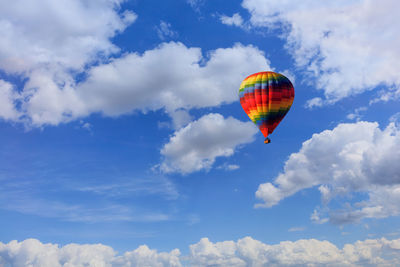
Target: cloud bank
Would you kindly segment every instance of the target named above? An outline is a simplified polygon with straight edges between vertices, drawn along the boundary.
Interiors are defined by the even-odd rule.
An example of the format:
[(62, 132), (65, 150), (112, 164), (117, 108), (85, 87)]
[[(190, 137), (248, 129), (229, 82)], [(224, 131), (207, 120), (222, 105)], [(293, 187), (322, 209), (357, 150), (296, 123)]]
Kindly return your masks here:
[(69, 244), (60, 248), (57, 244), (44, 244), (35, 239), (28, 239), (22, 242), (12, 241), (7, 244), (0, 243), (0, 264), (3, 266), (24, 267), (28, 266), (33, 267), (57, 267), (61, 266), (70, 267), (81, 267), (86, 266), (95, 267), (102, 266), (106, 267), (139, 266), (182, 266), (179, 259), (180, 252), (177, 248), (169, 253), (163, 252), (159, 253), (155, 250), (150, 249), (144, 245), (139, 247), (135, 250), (126, 253), (120, 256), (110, 247), (101, 244), (89, 245)]
[(352, 244), (345, 244), (341, 250), (330, 242), (313, 239), (281, 242), (275, 245), (265, 244), (250, 237), (246, 237), (235, 242), (228, 241), (213, 243), (207, 238), (203, 238), (197, 243), (190, 246), (190, 253), (187, 257), (181, 254), (178, 248), (168, 252), (159, 252), (143, 245), (132, 251), (119, 255), (113, 248), (100, 244), (89, 245), (69, 244), (61, 247), (56, 244), (44, 244), (35, 239), (28, 239), (22, 242), (12, 241), (6, 244), (0, 242), (0, 264), (5, 266), (22, 267), (45, 267), (72, 266), (76, 267), (85, 266), (92, 267), (105, 266), (109, 267), (160, 266), (181, 267), (185, 261), (192, 266), (233, 266), (237, 267), (254, 266), (366, 266), (396, 266), (400, 264), (400, 239), (394, 240), (388, 240), (384, 238), (359, 241)]
[(327, 218), (323, 218), (319, 210), (315, 210), (312, 219), (318, 222), (330, 221), (339, 224), (359, 221), (364, 218), (382, 218), (400, 214), (400, 210), (397, 204), (400, 200), (400, 168), (398, 163), (400, 159), (400, 129), (393, 121), (385, 129), (381, 130), (376, 123), (360, 121), (356, 123), (340, 124), (332, 130), (327, 130), (313, 135), (311, 139), (304, 142), (299, 152), (291, 154), (285, 164), (283, 172), (276, 177), (272, 183), (268, 182), (260, 185), (256, 193), (257, 198), (264, 200), (256, 207), (270, 207), (276, 205), (282, 200), (304, 189), (319, 186), (323, 205), (328, 205), (331, 200), (358, 193), (367, 194), (368, 198), (360, 202), (348, 203), (344, 209), (330, 211)]

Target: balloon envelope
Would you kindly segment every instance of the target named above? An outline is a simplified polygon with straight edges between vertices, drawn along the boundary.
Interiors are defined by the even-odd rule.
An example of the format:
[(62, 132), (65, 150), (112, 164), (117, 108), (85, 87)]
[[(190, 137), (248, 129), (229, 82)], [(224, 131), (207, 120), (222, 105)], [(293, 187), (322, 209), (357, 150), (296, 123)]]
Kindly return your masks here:
[(259, 72), (249, 76), (243, 80), (239, 90), (239, 94), (240, 102), (244, 110), (250, 118), (258, 127), (266, 139), (274, 130), (290, 109), (294, 99), (294, 89), (290, 80), (281, 74), (273, 72)]

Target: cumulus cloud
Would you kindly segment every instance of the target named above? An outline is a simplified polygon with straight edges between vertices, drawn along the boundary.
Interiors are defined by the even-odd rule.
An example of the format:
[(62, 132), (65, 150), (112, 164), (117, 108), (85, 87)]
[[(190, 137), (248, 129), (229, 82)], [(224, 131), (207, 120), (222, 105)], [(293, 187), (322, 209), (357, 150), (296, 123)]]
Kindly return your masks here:
[(22, 242), (12, 241), (7, 244), (0, 243), (0, 264), (3, 266), (24, 267), (28, 266), (35, 267), (47, 267), (70, 266), (79, 267), (88, 266), (92, 267), (99, 266), (117, 267), (128, 266), (182, 266), (179, 259), (180, 252), (177, 248), (168, 253), (164, 252), (159, 253), (155, 250), (151, 250), (145, 244), (134, 250), (119, 256), (111, 247), (100, 244), (90, 245), (69, 244), (61, 247), (55, 244), (44, 244), (35, 239), (28, 239)]
[(237, 88), (243, 78), (249, 73), (262, 69), (270, 69), (268, 60), (264, 57), (263, 52), (252, 46), (245, 46), (237, 44), (231, 48), (222, 48), (209, 52), (209, 60), (205, 61), (200, 48), (189, 48), (181, 43), (170, 42), (162, 44), (153, 50), (149, 50), (141, 55), (134, 53), (128, 53), (105, 64), (101, 64), (89, 70), (85, 81), (78, 84), (68, 75), (60, 74), (54, 77), (44, 70), (36, 70), (31, 72), (29, 80), (26, 84), (23, 93), (22, 109), (33, 125), (54, 124), (70, 121), (97, 112), (110, 116), (116, 116), (139, 110), (143, 111), (164, 109), (173, 119), (174, 127), (184, 126), (190, 118), (187, 110), (194, 108), (210, 107), (232, 102), (237, 100)]
[(400, 209), (397, 204), (400, 200), (400, 168), (398, 163), (400, 159), (400, 128), (394, 123), (390, 123), (383, 131), (379, 128), (377, 123), (365, 122), (361, 121), (356, 123), (340, 124), (332, 130), (327, 130), (313, 135), (311, 139), (304, 142), (299, 152), (291, 154), (284, 167), (284, 171), (276, 177), (272, 183), (268, 182), (260, 185), (256, 193), (257, 197), (264, 201), (256, 207), (270, 207), (276, 205), (282, 200), (304, 189), (318, 186), (322, 197), (323, 204), (328, 205), (333, 198), (350, 195), (354, 193), (363, 193), (369, 197), (361, 202), (345, 204), (343, 209), (330, 211), (325, 209), (315, 210), (312, 219), (319, 222), (326, 222), (328, 218), (324, 218), (324, 213), (328, 213), (328, 217), (331, 222), (340, 224), (358, 221), (364, 218), (382, 218), (400, 214)]
[(136, 19), (136, 15), (130, 11), (126, 11), (122, 14), (118, 13), (119, 5), (125, 0), (102, 0), (98, 1), (66, 0), (57, 1), (41, 0), (33, 2), (26, 0), (7, 2), (0, 3), (0, 15), (2, 19), (0, 23), (0, 32), (2, 36), (0, 43), (0, 68), (10, 73), (21, 73), (40, 68), (50, 68), (55, 65), (75, 69), (82, 69), (84, 65), (94, 59), (97, 53), (110, 54), (119, 49), (111, 43), (110, 38), (123, 30)]
[[(157, 47), (142, 54), (132, 52), (117, 56), (120, 49), (112, 42), (112, 38), (123, 31), (136, 20), (137, 15), (129, 10), (121, 10), (120, 5), (125, 0), (102, 0), (98, 1), (68, 0), (56, 1), (42, 0), (36, 1), (34, 5), (29, 0), (22, 0), (0, 5), (0, 33), (2, 37), (0, 41), (0, 69), (10, 75), (15, 76), (24, 81), (20, 88), (15, 88), (6, 81), (1, 81), (0, 86), (1, 101), (0, 117), (7, 120), (23, 122), (30, 126), (55, 125), (87, 116), (93, 113), (100, 113), (107, 116), (116, 116), (132, 112), (164, 109), (173, 118), (173, 128), (182, 127), (190, 121), (189, 109), (216, 106), (237, 100), (237, 88), (243, 78), (250, 73), (263, 69), (271, 69), (268, 61), (261, 50), (255, 47), (237, 44), (230, 48), (220, 48), (203, 55), (201, 49), (187, 47), (181, 43), (164, 43)], [(157, 30), (162, 38), (176, 36), (169, 23), (162, 21)], [(197, 6), (201, 1), (187, 1), (193, 6)]]
[(242, 6), (250, 12), (251, 16), (250, 22), (253, 26), (270, 28), (283, 27), (287, 50), (291, 53), (299, 67), (308, 71), (310, 75), (316, 79), (317, 88), (324, 92), (326, 103), (332, 103), (348, 96), (358, 94), (382, 85), (399, 89), (400, 85), (400, 79), (397, 71), (400, 67), (400, 52), (398, 48), (400, 44), (400, 18), (397, 14), (400, 4), (397, 0), (385, 0), (377, 2), (372, 0), (328, 1), (306, 0), (308, 1), (290, 0), (283, 1), (279, 0), (264, 1), (260, 0), (243, 0)]
[(356, 266), (360, 265), (365, 266), (383, 266), (381, 265), (393, 266), (399, 263), (400, 249), (400, 240), (394, 240), (390, 241), (383, 238), (382, 239), (358, 241), (353, 244), (346, 244), (341, 250), (333, 244), (327, 241), (321, 241), (313, 239), (305, 240), (299, 240), (295, 242), (287, 241), (282, 242), (276, 245), (269, 245), (253, 239), (250, 237), (246, 237), (235, 242), (228, 241), (213, 243), (206, 238), (201, 239), (198, 243), (190, 246), (190, 256), (193, 266), (289, 266)]
[(205, 62), (200, 49), (187, 47), (181, 43), (170, 42), (162, 44), (157, 48), (147, 51), (142, 55), (132, 53), (114, 60), (108, 64), (101, 65), (90, 70), (88, 80), (77, 88), (80, 99), (84, 99), (87, 107), (92, 112), (102, 112), (106, 115), (117, 115), (130, 112), (134, 110), (155, 110), (163, 108), (170, 112), (180, 109), (187, 109), (217, 106), (223, 103), (229, 103), (237, 100), (237, 86), (246, 74), (261, 68), (269, 68), (269, 61), (264, 57), (263, 52), (252, 46), (245, 46), (237, 44), (231, 48), (220, 48), (209, 53), (209, 60)]
[(191, 266), (295, 266), (396, 266), (400, 264), (400, 239), (394, 240), (388, 240), (384, 238), (359, 241), (352, 244), (345, 244), (341, 250), (330, 242), (313, 239), (307, 239), (295, 241), (284, 241), (274, 245), (265, 244), (250, 237), (246, 237), (236, 241), (226, 241), (213, 243), (207, 238), (202, 238), (198, 243), (190, 245), (190, 254), (182, 257), (179, 249), (174, 249), (169, 252), (159, 252), (144, 245), (120, 255), (111, 247), (100, 244), (89, 245), (71, 244), (60, 246), (56, 244), (44, 244), (35, 239), (29, 239), (19, 242), (14, 240), (6, 244), (0, 242), (0, 265), (5, 266), (22, 267), (29, 266), (33, 267), (84, 266), (93, 267), (98, 266), (117, 267), (152, 266), (178, 267), (183, 266), (182, 262), (189, 262)]
[[(4, 2), (0, 3), (0, 33), (2, 37), (0, 41), (0, 69), (8, 74), (17, 76), (27, 81), (23, 88), (19, 88), (11, 93), (9, 89), (5, 99), (10, 99), (2, 110), (7, 109), (6, 113), (2, 112), (0, 116), (6, 119), (17, 120), (18, 116), (14, 110), (18, 108), (21, 116), (36, 124), (47, 123), (55, 125), (67, 117), (71, 117), (82, 113), (82, 101), (76, 98), (74, 87), (74, 73), (83, 72), (86, 66), (100, 61), (114, 53), (120, 50), (109, 40), (136, 20), (136, 14), (129, 10), (119, 13), (120, 5), (125, 0), (102, 0), (98, 1), (66, 0), (56, 1), (43, 0), (35, 1), (21, 0), (8, 3)], [(4, 83), (0, 93), (5, 94)]]
[(111, 266), (153, 266), (157, 266), (164, 267), (162, 266), (178, 267), (182, 266), (179, 258), (180, 254), (179, 249), (175, 249), (168, 253), (166, 252), (161, 252), (159, 253), (155, 250), (150, 249), (145, 245), (143, 245), (131, 252), (127, 252), (122, 256), (117, 257)]
[(171, 111), (169, 113), (170, 118), (171, 116), (172, 122), (172, 128), (175, 129), (179, 129), (186, 125), (193, 120), (193, 118), (186, 109), (177, 109), (177, 110)]
[(239, 27), (242, 26), (243, 22), (243, 20), (239, 13), (235, 13), (230, 17), (225, 15), (221, 15), (220, 17), (220, 21), (224, 24), (229, 25), (231, 26), (232, 25)]
[[(208, 170), (212, 167), (217, 157), (228, 157), (234, 154), (235, 150), (239, 146), (253, 141), (254, 136), (258, 131), (254, 124), (250, 122), (242, 122), (231, 117), (225, 119), (222, 115), (211, 113), (202, 117), (195, 121), (190, 123), (185, 127), (175, 132), (166, 145), (162, 148), (161, 153), (164, 157), (164, 160), (160, 167), (163, 172), (178, 172), (185, 174), (205, 169)], [(237, 168), (232, 165), (231, 169)]]

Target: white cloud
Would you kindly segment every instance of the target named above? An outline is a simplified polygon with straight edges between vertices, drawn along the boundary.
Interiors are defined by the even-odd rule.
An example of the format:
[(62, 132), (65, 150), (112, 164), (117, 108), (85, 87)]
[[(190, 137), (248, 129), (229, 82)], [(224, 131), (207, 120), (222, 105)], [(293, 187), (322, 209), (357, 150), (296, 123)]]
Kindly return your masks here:
[(311, 109), (315, 107), (319, 107), (323, 106), (324, 101), (320, 97), (316, 97), (314, 98), (313, 98), (307, 101), (305, 105), (306, 108)]
[(16, 101), (18, 97), (18, 96), (13, 90), (13, 86), (9, 83), (6, 82), (2, 80), (0, 80), (0, 118), (2, 118), (6, 120), (17, 120), (20, 114), (19, 113), (16, 109), (14, 105), (14, 101)]
[(290, 232), (300, 232), (305, 230), (305, 228), (303, 227), (293, 227), (287, 230)]
[(230, 164), (226, 166), (226, 169), (229, 170), (236, 170), (240, 168), (240, 166), (235, 164)]
[(140, 246), (135, 250), (126, 253), (120, 256), (110, 247), (101, 244), (89, 245), (70, 244), (60, 247), (55, 244), (44, 244), (35, 239), (28, 239), (22, 242), (12, 241), (7, 244), (0, 243), (0, 264), (3, 266), (24, 267), (28, 266), (33, 267), (56, 267), (60, 266), (71, 267), (81, 267), (85, 266), (96, 267), (102, 266), (107, 267), (138, 266), (173, 266), (177, 267), (182, 266), (179, 259), (180, 252), (177, 248), (168, 253), (164, 252), (159, 253), (155, 250), (151, 250), (145, 245)]
[(239, 13), (236, 13), (231, 16), (233, 17), (225, 16), (227, 15), (222, 15), (221, 14), (220, 19), (223, 24), (229, 25), (233, 25), (238, 27), (242, 26), (243, 22), (243, 20)]
[(268, 1), (260, 0), (244, 0), (242, 4), (251, 14), (251, 22), (253, 26), (274, 28), (281, 25), (284, 29), (288, 52), (292, 54), (298, 66), (306, 71), (317, 80), (317, 88), (324, 92), (327, 103), (336, 101), (348, 96), (358, 94), (381, 85), (396, 88), (400, 88), (400, 79), (397, 71), (400, 67), (400, 27), (400, 17), (396, 14), (400, 6), (400, 2), (395, 0), (385, 0), (377, 2), (373, 0), (329, 1), (308, 0), (304, 1), (294, 0), (272, 0)]
[(381, 218), (400, 214), (400, 209), (397, 204), (400, 200), (400, 152), (400, 129), (394, 123), (390, 123), (385, 130), (380, 130), (377, 123), (363, 122), (348, 124), (340, 124), (332, 130), (328, 130), (313, 135), (311, 139), (304, 142), (299, 152), (291, 154), (285, 164), (283, 173), (279, 174), (272, 183), (261, 184), (256, 192), (256, 196), (265, 202), (255, 205), (259, 207), (270, 207), (278, 204), (281, 200), (307, 188), (318, 186), (322, 197), (323, 204), (328, 205), (331, 199), (355, 193), (364, 193), (369, 196), (366, 200), (359, 202), (346, 204), (343, 209), (330, 211), (329, 209), (315, 210), (311, 220), (318, 222), (324, 222), (328, 221), (323, 215), (327, 213), (331, 222), (339, 224), (358, 221), (364, 218)]
[[(2, 37), (0, 41), (0, 69), (9, 74), (17, 76), (27, 82), (20, 88), (10, 87), (6, 81), (2, 82), (0, 92), (3, 97), (0, 117), (4, 119), (23, 122), (30, 126), (55, 125), (87, 116), (93, 113), (101, 113), (107, 116), (116, 116), (132, 112), (165, 109), (173, 119), (174, 128), (180, 128), (189, 122), (190, 116), (187, 111), (193, 108), (211, 107), (237, 100), (237, 89), (244, 77), (251, 73), (264, 69), (271, 69), (262, 51), (254, 47), (237, 44), (230, 48), (222, 48), (210, 51), (204, 57), (200, 48), (190, 48), (180, 43), (165, 43), (142, 54), (134, 53), (127, 53), (117, 58), (109, 58), (120, 49), (112, 43), (112, 38), (134, 22), (137, 16), (131, 10), (120, 11), (120, 5), (125, 0), (81, 0), (61, 1), (39, 0), (33, 4), (27, 0), (22, 0), (0, 5), (0, 33)], [(158, 29), (162, 37), (171, 37), (176, 35), (169, 24), (162, 21)], [(188, 1), (193, 6), (198, 6), (201, 1)], [(84, 81), (76, 79), (76, 74), (85, 77)]]
[(389, 121), (395, 123), (397, 126), (400, 122), (400, 112), (398, 112), (394, 114), (389, 118)]
[(172, 120), (172, 125), (174, 129), (179, 129), (188, 124), (193, 118), (189, 113), (187, 110), (182, 109), (179, 109), (169, 112), (169, 114)]
[(186, 0), (187, 3), (192, 7), (194, 11), (199, 12), (200, 12), (200, 6), (203, 5), (205, 0)]
[(228, 157), (234, 154), (235, 150), (240, 145), (252, 142), (258, 130), (252, 122), (242, 122), (230, 117), (226, 119), (221, 115), (212, 113), (204, 116), (174, 133), (167, 144), (162, 148), (161, 153), (164, 157), (164, 161), (161, 165), (161, 170), (165, 172), (178, 172), (185, 174), (204, 169), (209, 170), (213, 165), (217, 157)]
[(181, 43), (172, 42), (163, 44), (152, 50), (148, 50), (143, 54), (129, 53), (106, 64), (101, 64), (89, 70), (87, 80), (78, 84), (69, 76), (59, 71), (57, 76), (43, 70), (32, 72), (24, 90), (22, 108), (24, 114), (30, 119), (32, 124), (38, 126), (45, 124), (56, 124), (66, 122), (98, 112), (108, 116), (117, 116), (139, 110), (143, 111), (164, 109), (171, 115), (175, 127), (183, 126), (190, 118), (187, 110), (194, 108), (210, 107), (232, 102), (237, 100), (237, 89), (243, 78), (250, 73), (263, 69), (270, 69), (268, 60), (264, 57), (263, 52), (252, 46), (245, 46), (237, 44), (231, 48), (222, 48), (209, 52), (209, 61), (205, 61), (199, 48), (189, 48)]
[(40, 126), (44, 124), (51, 124), (56, 125), (61, 122), (67, 122), (77, 118), (78, 117), (83, 114), (87, 114), (84, 101), (76, 94), (75, 85), (73, 79), (61, 72), (59, 74), (63, 77), (55, 78), (51, 72), (36, 70), (31, 72), (29, 79), (25, 86), (24, 90), (21, 94), (23, 99), (21, 107), (21, 112), (26, 115), (29, 121), (28, 123), (34, 126)]
[[(317, 210), (319, 209), (314, 209), (313, 213), (311, 214), (310, 219), (315, 223), (319, 224), (323, 224), (329, 221), (329, 219), (327, 218), (321, 218), (321, 215), (319, 211)], [(323, 197), (324, 199), (324, 196)]]
[(189, 48), (181, 43), (164, 43), (155, 49), (147, 51), (142, 55), (132, 53), (114, 60), (110, 63), (93, 68), (89, 73), (89, 79), (78, 88), (80, 99), (84, 99), (89, 110), (93, 112), (102, 112), (107, 115), (117, 115), (130, 112), (136, 109), (145, 111), (165, 108), (169, 113), (179, 109), (185, 109), (217, 106), (223, 103), (229, 103), (237, 100), (237, 88), (241, 81), (247, 74), (260, 69), (270, 68), (268, 60), (264, 57), (263, 52), (252, 46), (245, 46), (238, 44), (231, 48), (221, 48), (209, 53), (209, 60), (205, 63), (199, 48)]
[(221, 169), (225, 170), (230, 171), (236, 170), (240, 168), (240, 166), (235, 164), (230, 164), (224, 163), (224, 164), (217, 167), (217, 169)]
[(93, 134), (93, 125), (89, 123), (82, 120), (80, 120), (80, 123), (79, 121), (81, 129), (83, 129), (87, 131), (91, 134)]
[(188, 262), (192, 266), (308, 266), (398, 266), (400, 262), (400, 239), (390, 240), (383, 238), (358, 241), (352, 244), (345, 244), (341, 250), (330, 242), (313, 239), (293, 241), (284, 241), (274, 245), (265, 244), (250, 237), (246, 237), (235, 242), (229, 241), (212, 243), (206, 238), (202, 238), (198, 243), (190, 245), (190, 256), (181, 256), (180, 249), (174, 249), (169, 252), (159, 252), (144, 245), (120, 255), (111, 247), (100, 244), (89, 245), (71, 244), (63, 246), (49, 243), (45, 244), (35, 239), (28, 239), (21, 242), (13, 241), (6, 244), (0, 242), (0, 266), (24, 267), (28, 266), (35, 267), (56, 267), (60, 266), (71, 267), (89, 266), (94, 267), (102, 266), (107, 267), (162, 266), (177, 267), (182, 266), (182, 261)]
[(34, 2), (26, 0), (4, 2), (0, 3), (0, 33), (2, 37), (0, 41), (0, 68), (9, 73), (24, 73), (28, 76), (30, 71), (37, 69), (51, 69), (55, 67), (69, 68), (75, 70), (82, 70), (85, 64), (97, 59), (97, 53), (108, 55), (119, 50), (110, 40), (116, 33), (121, 32), (136, 19), (136, 15), (130, 11), (126, 11), (122, 14), (118, 14), (119, 5), (125, 0), (102, 0), (98, 1), (62, 0), (56, 2), (49, 0), (39, 0)]
[(378, 97), (375, 98), (370, 101), (370, 104), (372, 104), (380, 102), (396, 101), (396, 100), (400, 99), (400, 87), (392, 87), (387, 90), (380, 90), (378, 93)]
[(346, 118), (350, 120), (354, 120), (358, 121), (360, 120), (362, 116), (361, 113), (366, 111), (367, 109), (367, 107), (358, 107), (360, 108), (356, 108), (352, 113), (347, 114)]
[(164, 22), (166, 21), (161, 21), (159, 26), (157, 27), (156, 28), (157, 34), (161, 40), (164, 40), (168, 38), (173, 38), (177, 36), (178, 35), (177, 32), (173, 31), (170, 23)]
[(9, 93), (8, 110), (7, 114), (0, 114), (4, 118), (18, 120), (15, 110), (10, 116), (10, 110), (14, 110), (19, 102), (18, 109), (24, 121), (29, 120), (33, 125), (50, 124), (57, 124), (63, 121), (68, 121), (86, 112), (84, 103), (77, 97), (73, 75), (83, 71), (87, 65), (100, 61), (120, 50), (109, 40), (122, 31), (136, 19), (136, 15), (130, 10), (119, 13), (120, 4), (125, 0), (102, 0), (98, 1), (66, 0), (55, 1), (45, 0), (39, 0), (34, 2), (25, 0), (0, 3), (0, 36), (0, 69), (9, 74), (18, 76), (22, 79), (27, 79), (27, 83), (17, 92)]
[(313, 239), (305, 240), (299, 240), (295, 242), (287, 241), (282, 242), (276, 245), (269, 245), (253, 239), (250, 237), (246, 237), (235, 242), (228, 241), (213, 243), (206, 238), (201, 239), (198, 243), (190, 246), (192, 266), (289, 266), (379, 266), (394, 266), (400, 263), (399, 259), (400, 253), (400, 240), (394, 240), (390, 241), (383, 238), (374, 240), (358, 241), (353, 244), (346, 244), (341, 250), (328, 241), (321, 241)]

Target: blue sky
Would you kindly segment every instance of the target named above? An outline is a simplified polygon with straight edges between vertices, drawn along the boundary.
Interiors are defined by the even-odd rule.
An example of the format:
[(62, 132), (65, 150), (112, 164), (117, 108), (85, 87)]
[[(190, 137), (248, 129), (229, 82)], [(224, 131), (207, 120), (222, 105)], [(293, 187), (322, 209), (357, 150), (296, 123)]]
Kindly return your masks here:
[[(35, 1), (19, 0), (12, 3), (0, 3), (0, 134), (0, 266), (63, 266), (68, 263), (74, 266), (244, 266), (306, 266), (310, 264), (334, 266), (357, 266), (396, 265), (400, 256), (400, 168), (400, 123), (399, 33), (398, 2), (391, 0), (380, 1), (362, 0), (321, 2), (317, 1), (242, 0), (238, 1), (206, 0), (170, 0)], [(295, 88), (295, 100), (290, 111), (271, 136), (272, 144), (264, 145), (264, 138), (241, 108), (237, 94), (241, 81), (254, 72), (271, 70), (282, 73), (291, 79)]]

